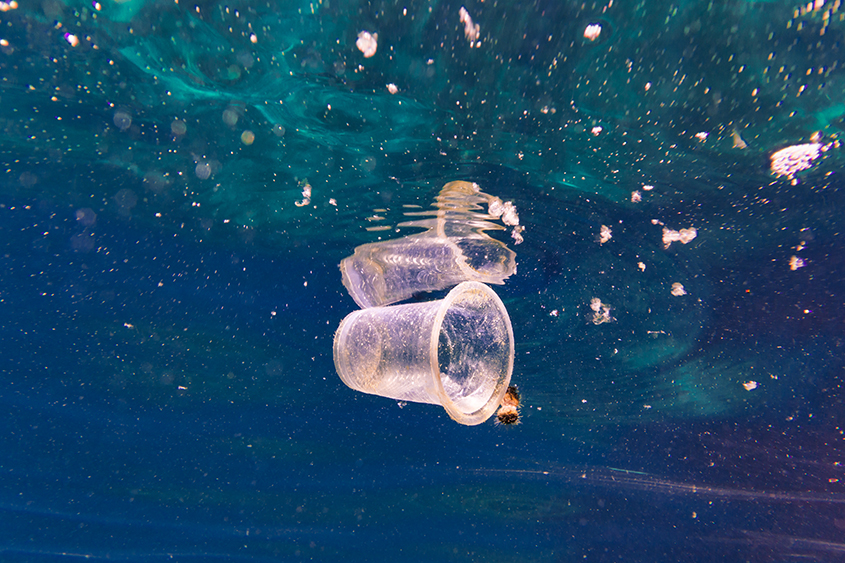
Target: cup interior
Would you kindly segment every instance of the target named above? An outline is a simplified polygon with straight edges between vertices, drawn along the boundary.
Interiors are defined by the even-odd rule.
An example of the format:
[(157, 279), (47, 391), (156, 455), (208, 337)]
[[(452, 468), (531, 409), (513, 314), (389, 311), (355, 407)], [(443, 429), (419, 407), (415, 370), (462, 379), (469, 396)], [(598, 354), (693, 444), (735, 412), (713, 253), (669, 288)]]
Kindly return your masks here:
[(514, 355), (512, 326), (504, 305), (495, 293), (486, 285), (476, 282), (464, 282), (452, 290), (443, 301), (432, 328), (431, 350), (432, 356), (432, 377), (442, 405), (453, 419), (463, 424), (473, 425), (485, 421), (499, 405), (509, 384), (512, 373)]

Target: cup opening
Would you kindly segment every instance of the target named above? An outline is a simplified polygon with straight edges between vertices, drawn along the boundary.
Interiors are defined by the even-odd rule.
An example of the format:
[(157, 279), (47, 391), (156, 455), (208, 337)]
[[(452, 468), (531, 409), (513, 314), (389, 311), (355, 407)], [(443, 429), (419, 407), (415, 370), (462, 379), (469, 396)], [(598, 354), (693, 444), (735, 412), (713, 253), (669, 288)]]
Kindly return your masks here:
[(499, 405), (510, 382), (514, 355), (512, 326), (504, 305), (495, 293), (486, 285), (476, 282), (464, 282), (455, 287), (445, 298), (435, 318), (431, 340), (432, 374), (435, 389), (443, 406), (451, 417), (459, 423), (470, 425), (480, 424), (489, 418)]

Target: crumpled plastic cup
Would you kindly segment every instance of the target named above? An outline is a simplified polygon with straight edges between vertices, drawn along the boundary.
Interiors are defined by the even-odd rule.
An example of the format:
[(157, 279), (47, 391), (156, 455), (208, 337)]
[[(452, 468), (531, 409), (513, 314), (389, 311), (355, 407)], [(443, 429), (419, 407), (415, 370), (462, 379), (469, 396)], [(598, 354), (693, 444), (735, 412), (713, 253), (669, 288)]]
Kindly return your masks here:
[(499, 284), (515, 270), (514, 253), (501, 243), (490, 238), (472, 237), (455, 238), (439, 236), (432, 232), (426, 232), (397, 239), (362, 245), (356, 248), (354, 254), (340, 262), (343, 282), (349, 293), (361, 308), (387, 305), (408, 299), (419, 293), (440, 290), (453, 286), (463, 281), (474, 281)]
[(499, 216), (484, 212), (484, 206), (493, 207), (500, 200), (482, 192), (477, 184), (463, 181), (454, 181), (446, 184), (436, 198), (435, 210), (405, 213), (414, 220), (398, 224), (402, 227), (423, 228), (427, 231), (395, 239), (361, 245), (356, 248), (353, 255), (344, 259), (340, 265), (344, 285), (357, 304), (363, 308), (387, 305), (409, 299), (420, 293), (443, 290), (465, 281), (475, 281), (487, 284), (501, 284), (516, 271), (515, 253), (504, 244), (488, 235), (485, 231), (505, 229), (494, 221)]
[(498, 407), (509, 385), (513, 368), (514, 350), (512, 325), (503, 303), (489, 287), (479, 282), (465, 282), (452, 289), (443, 300), (383, 307), (373, 307), (353, 312), (342, 321), (334, 338), (334, 360), (337, 371), (343, 382), (354, 390), (399, 400), (442, 405), (453, 420), (466, 425), (477, 425), (488, 419)]

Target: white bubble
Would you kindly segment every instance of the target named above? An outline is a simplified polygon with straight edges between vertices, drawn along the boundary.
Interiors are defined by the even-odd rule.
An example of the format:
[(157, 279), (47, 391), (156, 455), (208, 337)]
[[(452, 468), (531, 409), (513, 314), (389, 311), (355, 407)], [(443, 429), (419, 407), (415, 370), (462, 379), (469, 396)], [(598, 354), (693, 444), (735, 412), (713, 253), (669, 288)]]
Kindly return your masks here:
[(227, 108), (222, 115), (223, 122), (231, 127), (233, 127), (237, 124), (239, 117), (238, 113), (232, 108)]
[(171, 124), (171, 132), (177, 136), (181, 136), (185, 134), (187, 130), (187, 125), (183, 120), (175, 119)]
[(201, 179), (208, 179), (211, 175), (211, 165), (206, 162), (200, 162), (196, 165), (195, 172), (196, 176)]
[(96, 221), (97, 216), (95, 212), (90, 208), (83, 208), (77, 210), (75, 214), (76, 220), (81, 224), (85, 226), (93, 225)]
[(113, 121), (115, 125), (122, 131), (127, 130), (131, 126), (132, 122), (132, 117), (127, 111), (123, 110), (117, 110), (113, 117)]

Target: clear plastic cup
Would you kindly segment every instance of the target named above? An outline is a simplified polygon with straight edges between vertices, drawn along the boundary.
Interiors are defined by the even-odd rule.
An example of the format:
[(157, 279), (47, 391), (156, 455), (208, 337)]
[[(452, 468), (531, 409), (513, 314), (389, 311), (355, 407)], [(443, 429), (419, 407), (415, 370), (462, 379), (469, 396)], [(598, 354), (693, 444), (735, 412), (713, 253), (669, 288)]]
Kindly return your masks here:
[(488, 286), (478, 282), (464, 282), (455, 287), (443, 300), (384, 307), (374, 307), (353, 312), (342, 321), (334, 338), (334, 361), (339, 376), (348, 387), (366, 393), (407, 401), (442, 405), (453, 420), (466, 425), (477, 425), (488, 419), (500, 404), (510, 382), (513, 367), (514, 351), (512, 325), (502, 301)]

